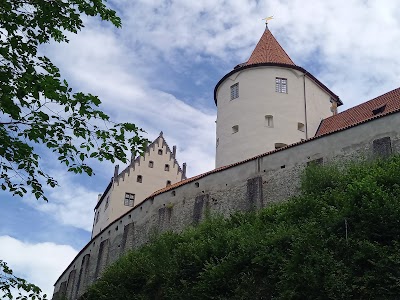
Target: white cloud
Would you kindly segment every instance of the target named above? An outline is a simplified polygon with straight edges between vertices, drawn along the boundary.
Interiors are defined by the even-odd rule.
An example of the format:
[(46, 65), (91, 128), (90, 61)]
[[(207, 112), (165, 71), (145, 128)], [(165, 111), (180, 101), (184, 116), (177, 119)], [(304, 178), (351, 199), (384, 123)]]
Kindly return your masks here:
[(97, 192), (92, 189), (85, 186), (82, 181), (76, 181), (74, 177), (78, 175), (65, 173), (53, 169), (49, 171), (57, 180), (59, 184), (59, 187), (52, 188), (46, 187), (45, 192), (49, 200), (48, 202), (41, 201), (37, 201), (32, 197), (25, 197), (24, 200), (27, 204), (42, 212), (46, 213), (55, 221), (61, 224), (83, 229), (90, 232), (92, 228), (93, 220), (93, 210), (96, 204), (98, 193), (102, 193), (105, 186), (99, 186), (100, 190)]
[(9, 236), (0, 236), (0, 258), (5, 261), (14, 272), (16, 276), (21, 277), (34, 284), (40, 287), (44, 293), (51, 297), (53, 290), (53, 285), (60, 275), (76, 255), (77, 251), (70, 246), (66, 245), (58, 245), (50, 242), (33, 244), (22, 241)]

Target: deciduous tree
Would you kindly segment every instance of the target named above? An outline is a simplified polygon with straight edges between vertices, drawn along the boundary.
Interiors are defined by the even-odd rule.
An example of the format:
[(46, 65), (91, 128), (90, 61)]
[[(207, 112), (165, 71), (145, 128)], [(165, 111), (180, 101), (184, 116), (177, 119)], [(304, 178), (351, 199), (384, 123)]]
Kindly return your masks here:
[(40, 45), (51, 42), (68, 42), (66, 32), (77, 33), (83, 26), (82, 15), (99, 16), (102, 20), (109, 21), (117, 27), (121, 27), (121, 21), (112, 9), (107, 8), (103, 0), (0, 0), (0, 184), (2, 189), (21, 196), (30, 191), (38, 198), (47, 200), (43, 189), (44, 183), (52, 187), (57, 186), (57, 181), (41, 167), (40, 149), (49, 149), (70, 172), (91, 174), (94, 172), (87, 162), (90, 158), (113, 161), (118, 160), (127, 162), (126, 154), (131, 150), (134, 154), (144, 150), (147, 141), (142, 135), (143, 130), (130, 123), (114, 123), (99, 107), (101, 102), (97, 96), (74, 91), (61, 76), (59, 70), (48, 57), (40, 54)]

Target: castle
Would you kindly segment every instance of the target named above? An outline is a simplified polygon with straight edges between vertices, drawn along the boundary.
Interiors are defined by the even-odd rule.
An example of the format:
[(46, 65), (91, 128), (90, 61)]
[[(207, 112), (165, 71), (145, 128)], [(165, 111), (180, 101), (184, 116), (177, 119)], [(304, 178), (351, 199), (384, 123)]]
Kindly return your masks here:
[(236, 211), (246, 211), (261, 208), (271, 203), (282, 201), (299, 192), (300, 173), (311, 162), (320, 163), (384, 156), (400, 152), (400, 88), (392, 91), (340, 113), (336, 110), (342, 103), (339, 97), (305, 69), (295, 65), (267, 27), (247, 62), (238, 65), (218, 82), (214, 91), (214, 98), (217, 108), (216, 169), (209, 172), (186, 179), (186, 164), (180, 166), (176, 159), (176, 147), (170, 149), (162, 134), (150, 145), (144, 155), (133, 160), (131, 164), (120, 173), (117, 165), (114, 175), (104, 193), (100, 195), (96, 207), (91, 241), (83, 248), (55, 283), (53, 300), (64, 296), (68, 299), (78, 299), (95, 280), (100, 277), (105, 268), (130, 249), (138, 247), (148, 241), (151, 233), (169, 230), (178, 231), (201, 221), (207, 211), (227, 216)]

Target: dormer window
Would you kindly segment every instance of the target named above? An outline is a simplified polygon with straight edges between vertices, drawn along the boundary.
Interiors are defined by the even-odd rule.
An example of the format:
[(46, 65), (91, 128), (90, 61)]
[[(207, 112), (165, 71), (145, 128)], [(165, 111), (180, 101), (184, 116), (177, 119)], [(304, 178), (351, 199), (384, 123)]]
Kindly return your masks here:
[(372, 111), (373, 115), (376, 115), (384, 112), (386, 107), (386, 103), (385, 105), (383, 105), (373, 110)]
[(276, 77), (276, 84), (275, 88), (276, 92), (281, 93), (287, 93), (287, 79), (285, 78), (280, 78)]
[(235, 84), (230, 87), (231, 91), (231, 100), (235, 99), (239, 97), (239, 83), (237, 83)]

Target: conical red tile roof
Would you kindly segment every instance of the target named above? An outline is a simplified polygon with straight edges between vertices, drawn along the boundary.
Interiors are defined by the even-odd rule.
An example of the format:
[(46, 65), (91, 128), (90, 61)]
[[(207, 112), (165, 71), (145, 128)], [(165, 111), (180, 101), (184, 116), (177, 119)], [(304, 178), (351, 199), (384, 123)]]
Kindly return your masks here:
[(263, 34), (255, 48), (249, 59), (244, 65), (250, 65), (262, 63), (275, 63), (291, 65), (295, 65), (293, 61), (290, 58), (285, 51), (278, 42), (267, 27), (266, 28)]

